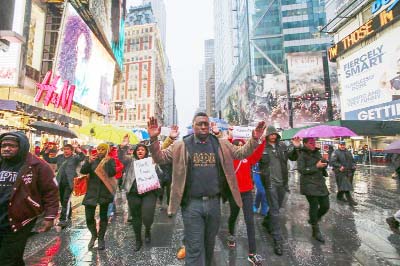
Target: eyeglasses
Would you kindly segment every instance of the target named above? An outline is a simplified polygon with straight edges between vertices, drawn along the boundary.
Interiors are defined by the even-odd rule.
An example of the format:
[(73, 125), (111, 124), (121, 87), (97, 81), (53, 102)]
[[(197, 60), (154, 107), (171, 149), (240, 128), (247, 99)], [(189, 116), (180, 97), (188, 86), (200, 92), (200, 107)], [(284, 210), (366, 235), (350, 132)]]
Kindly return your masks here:
[(9, 148), (14, 148), (14, 149), (19, 147), (19, 145), (18, 144), (6, 143), (2, 143), (0, 146), (2, 148), (11, 147)]
[(195, 123), (195, 125), (201, 127), (201, 126), (205, 126), (208, 127), (209, 126), (209, 122), (202, 121), (204, 122), (199, 122)]

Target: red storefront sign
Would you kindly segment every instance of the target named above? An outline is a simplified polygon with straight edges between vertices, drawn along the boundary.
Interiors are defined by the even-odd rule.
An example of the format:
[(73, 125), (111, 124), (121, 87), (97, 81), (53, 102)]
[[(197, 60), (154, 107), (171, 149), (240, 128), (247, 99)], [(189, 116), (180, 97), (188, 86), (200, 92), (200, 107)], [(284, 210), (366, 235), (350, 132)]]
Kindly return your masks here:
[(68, 81), (64, 81), (62, 87), (57, 87), (57, 83), (60, 78), (60, 76), (55, 75), (50, 83), (52, 71), (48, 71), (43, 79), (42, 83), (37, 83), (38, 92), (35, 97), (35, 101), (38, 102), (40, 101), (44, 92), (46, 93), (43, 99), (44, 105), (47, 106), (51, 103), (57, 108), (60, 107), (70, 113), (75, 89), (75, 85), (70, 85)]

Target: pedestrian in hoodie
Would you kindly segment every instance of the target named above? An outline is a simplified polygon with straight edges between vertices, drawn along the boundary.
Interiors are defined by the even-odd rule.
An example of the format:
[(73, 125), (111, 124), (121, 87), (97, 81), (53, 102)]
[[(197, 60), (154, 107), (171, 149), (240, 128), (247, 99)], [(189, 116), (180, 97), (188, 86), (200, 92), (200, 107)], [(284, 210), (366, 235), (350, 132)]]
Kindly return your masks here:
[[(256, 253), (255, 226), (254, 224), (253, 201), (253, 190), (254, 186), (251, 173), (252, 166), (256, 164), (262, 156), (265, 145), (265, 140), (250, 156), (242, 160), (234, 160), (233, 162), (240, 193), (243, 204), (242, 208), (246, 226), (249, 250), (248, 260), (254, 265), (262, 265), (262, 257)], [(228, 221), (229, 234), (228, 239), (228, 247), (236, 247), (235, 232), (235, 227), (240, 208), (235, 202), (233, 197), (229, 195), (230, 213)], [(236, 146), (244, 146), (245, 140), (237, 139), (231, 143)]]
[[(89, 159), (85, 161), (80, 171), (83, 174), (89, 174), (89, 178), (87, 188), (87, 193), (86, 193), (82, 203), (85, 207), (86, 224), (92, 236), (88, 245), (88, 249), (92, 249), (95, 243), (96, 239), (98, 239), (98, 250), (105, 250), (105, 239), (104, 241), (108, 223), (107, 210), (108, 212), (108, 206), (113, 200), (117, 186), (117, 182), (115, 178), (116, 170), (116, 164), (114, 159), (108, 156), (109, 150), (109, 145), (105, 143), (97, 145), (97, 153), (91, 153)], [(95, 217), (95, 212), (98, 204), (100, 207), (100, 224), (99, 229), (97, 232)]]
[(0, 135), (0, 265), (5, 266), (25, 265), (23, 259), (24, 250), (29, 236), (38, 216), (44, 213), (44, 217), (43, 224), (38, 231), (43, 232), (50, 230), (58, 213), (59, 203), (59, 196), (57, 184), (54, 178), (54, 173), (49, 165), (44, 161), (29, 152), (29, 140), (23, 132), (10, 132)]
[(316, 142), (314, 138), (305, 138), (303, 141), (303, 148), (299, 151), (298, 164), (298, 170), (300, 174), (300, 193), (306, 196), (309, 206), (309, 223), (312, 227), (312, 236), (318, 241), (324, 243), (325, 241), (319, 227), (319, 223), (324, 215), (329, 211), (329, 192), (327, 187), (325, 177), (329, 176), (326, 170), (328, 164), (326, 160), (322, 159), (320, 149), (316, 147)]
[(268, 126), (266, 133), (266, 145), (261, 159), (259, 163), (262, 181), (264, 185), (269, 206), (269, 210), (268, 215), (264, 217), (263, 224), (272, 235), (274, 242), (274, 252), (278, 255), (283, 255), (282, 244), (283, 240), (279, 222), (279, 211), (283, 204), (284, 198), (288, 190), (288, 161), (289, 159), (293, 161), (297, 159), (297, 151), (301, 144), (299, 139), (293, 139), (292, 144), (288, 147), (285, 143), (280, 141), (280, 136), (274, 126)]

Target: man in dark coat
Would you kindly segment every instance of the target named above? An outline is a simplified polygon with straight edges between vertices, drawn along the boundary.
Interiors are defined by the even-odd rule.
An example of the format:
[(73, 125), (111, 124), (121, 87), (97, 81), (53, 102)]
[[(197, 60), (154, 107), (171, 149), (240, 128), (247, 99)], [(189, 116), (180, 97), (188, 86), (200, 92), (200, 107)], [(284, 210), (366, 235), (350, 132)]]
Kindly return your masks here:
[(25, 265), (23, 259), (23, 255), (27, 240), (38, 216), (44, 213), (44, 220), (39, 232), (48, 231), (53, 226), (53, 222), (57, 215), (59, 206), (58, 191), (57, 185), (54, 179), (54, 174), (50, 166), (45, 162), (29, 152), (29, 140), (23, 132), (11, 132), (0, 135), (0, 149), (1, 153), (0, 160), (0, 265), (4, 266)]
[(259, 163), (261, 179), (265, 188), (267, 198), (270, 208), (268, 214), (264, 219), (263, 224), (272, 235), (274, 242), (274, 252), (278, 255), (282, 255), (282, 235), (279, 223), (279, 210), (282, 206), (285, 195), (288, 190), (288, 169), (287, 164), (289, 159), (293, 161), (297, 159), (296, 147), (300, 148), (300, 139), (293, 139), (293, 144), (288, 147), (282, 142), (280, 142), (280, 136), (274, 126), (268, 126), (266, 133), (266, 145), (261, 159)]
[(338, 149), (333, 152), (330, 163), (333, 168), (335, 175), (337, 186), (338, 191), (337, 196), (337, 200), (341, 201), (345, 201), (344, 196), (345, 195), (349, 205), (353, 206), (357, 205), (357, 204), (352, 197), (350, 193), (353, 188), (352, 184), (353, 180), (354, 172), (356, 168), (356, 164), (352, 155), (351, 152), (346, 149), (346, 144), (343, 140), (339, 144)]
[(306, 196), (307, 200), (309, 203), (309, 222), (312, 226), (312, 236), (318, 241), (324, 243), (325, 241), (320, 231), (318, 223), (327, 212), (329, 209), (329, 192), (325, 183), (325, 178), (327, 175), (326, 166), (327, 168), (327, 162), (323, 160), (318, 147), (317, 149), (315, 139), (311, 138), (304, 138), (303, 143), (304, 147), (300, 150), (297, 162), (300, 175), (300, 193)]

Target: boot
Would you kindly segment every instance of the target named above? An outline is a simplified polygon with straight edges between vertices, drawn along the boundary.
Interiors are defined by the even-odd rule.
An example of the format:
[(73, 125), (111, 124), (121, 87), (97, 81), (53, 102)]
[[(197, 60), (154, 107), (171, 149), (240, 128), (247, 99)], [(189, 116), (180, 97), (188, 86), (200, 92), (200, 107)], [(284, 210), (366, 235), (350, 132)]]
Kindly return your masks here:
[(136, 252), (140, 250), (142, 246), (143, 242), (142, 244), (141, 230), (141, 226), (137, 226), (137, 227), (136, 229), (134, 225), (134, 235), (135, 233), (136, 242), (134, 250)]
[(100, 221), (100, 226), (98, 234), (98, 250), (104, 250), (105, 248), (105, 243), (104, 239), (107, 228), (108, 222), (107, 220), (105, 221)]
[(394, 217), (390, 217), (386, 219), (386, 221), (392, 231), (398, 234), (400, 234), (399, 226), (400, 224)]
[(337, 194), (337, 200), (342, 202), (346, 202), (346, 199), (344, 197), (344, 192), (343, 191), (339, 191)]
[(96, 224), (90, 224), (90, 225), (88, 224), (87, 226), (89, 230), (91, 233), (91, 238), (88, 244), (88, 249), (92, 249), (98, 236), (96, 226)]
[(142, 245), (142, 240), (140, 239), (136, 239), (134, 251), (137, 252), (141, 249)]
[(281, 256), (283, 255), (283, 250), (282, 246), (281, 241), (274, 240), (274, 251), (276, 255)]
[(151, 234), (150, 229), (146, 228), (145, 231), (145, 243), (147, 244), (151, 242)]
[(349, 191), (348, 190), (345, 194), (348, 202), (350, 206), (357, 206), (358, 204), (352, 197)]
[(319, 226), (317, 223), (316, 225), (312, 225), (312, 234), (313, 238), (314, 238), (318, 241), (322, 243), (325, 243), (325, 240), (322, 235), (320, 231)]

